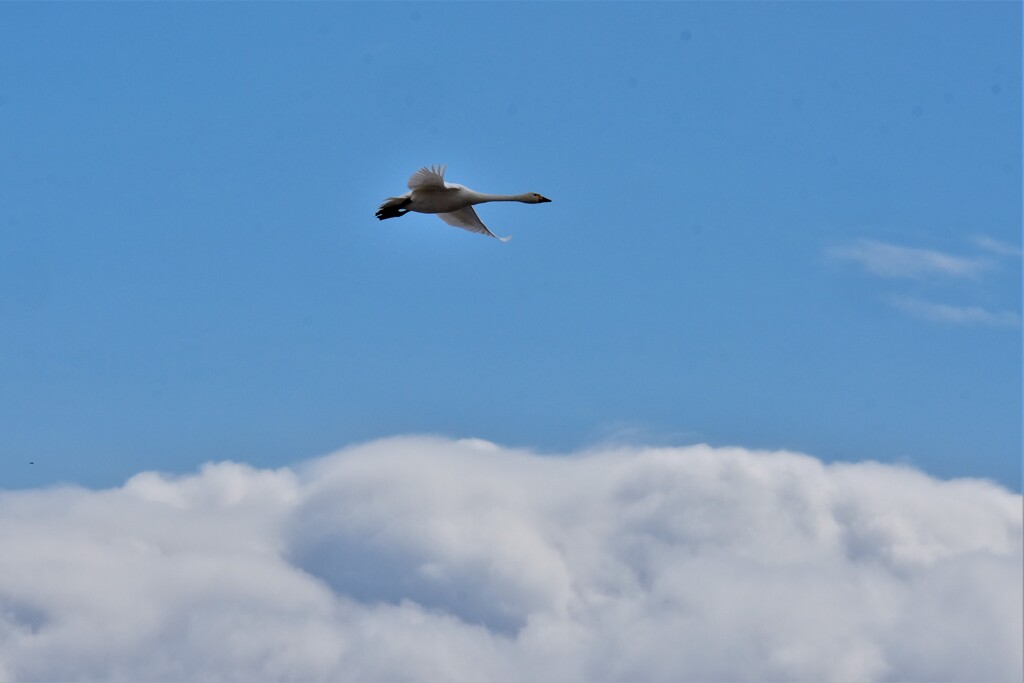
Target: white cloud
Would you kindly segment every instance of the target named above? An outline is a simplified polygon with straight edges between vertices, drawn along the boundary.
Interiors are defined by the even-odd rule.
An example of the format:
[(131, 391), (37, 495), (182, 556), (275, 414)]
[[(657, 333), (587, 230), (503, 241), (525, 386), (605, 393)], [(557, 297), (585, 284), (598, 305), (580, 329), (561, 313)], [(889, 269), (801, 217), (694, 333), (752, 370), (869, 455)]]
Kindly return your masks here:
[[(974, 246), (987, 252), (990, 256), (960, 256), (933, 250), (906, 247), (873, 240), (861, 239), (845, 246), (830, 248), (827, 253), (832, 258), (857, 262), (868, 273), (877, 277), (924, 281), (928, 284), (935, 284), (939, 279), (951, 280), (974, 278), (997, 267), (998, 263), (993, 256), (1020, 256), (1019, 248), (983, 235), (972, 238)], [(926, 301), (912, 296), (895, 295), (888, 298), (892, 306), (918, 318), (932, 322), (961, 325), (982, 325), (992, 327), (1017, 328), (1021, 325), (1021, 315), (1012, 311), (995, 311), (979, 306), (966, 306)]]
[(1021, 321), (1019, 314), (1009, 311), (992, 311), (976, 306), (958, 306), (924, 301), (912, 297), (898, 296), (891, 299), (893, 306), (899, 309), (924, 319), (936, 322), (964, 325), (983, 325), (999, 327), (1020, 327)]
[(196, 475), (178, 478), (144, 472), (112, 491), (60, 488), (0, 494), (0, 680), (301, 680), (554, 681), (653, 680), (746, 681), (1021, 680), (1022, 497), (985, 481), (938, 481), (914, 470), (872, 463), (826, 465), (808, 456), (700, 446), (681, 448), (620, 447), (563, 456), (539, 456), (478, 441), (400, 437), (364, 444), (292, 469), (260, 470), (233, 463), (207, 465)]
[(1000, 241), (985, 235), (977, 235), (973, 240), (976, 246), (982, 249), (1001, 256), (1020, 257), (1022, 253), (1021, 247), (1012, 244)]
[(958, 256), (934, 250), (901, 246), (875, 240), (861, 239), (849, 245), (830, 249), (828, 253), (835, 258), (857, 262), (870, 274), (881, 277), (894, 278), (923, 279), (937, 276), (958, 278), (967, 277), (974, 277), (991, 268), (993, 264), (985, 258)]

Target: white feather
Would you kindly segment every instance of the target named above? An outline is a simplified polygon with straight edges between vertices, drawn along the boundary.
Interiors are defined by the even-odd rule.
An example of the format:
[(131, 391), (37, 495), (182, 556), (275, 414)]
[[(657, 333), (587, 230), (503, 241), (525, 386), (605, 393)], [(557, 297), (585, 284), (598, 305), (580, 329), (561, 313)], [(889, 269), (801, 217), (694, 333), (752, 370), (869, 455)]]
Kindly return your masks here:
[(420, 169), (411, 176), (408, 181), (407, 186), (410, 190), (429, 189), (445, 189), (444, 174), (447, 167), (443, 165), (425, 167)]
[(499, 237), (490, 231), (481, 221), (472, 206), (467, 206), (456, 211), (436, 214), (441, 220), (450, 225), (468, 230), (472, 232), (488, 235), (504, 242), (508, 241), (511, 237)]

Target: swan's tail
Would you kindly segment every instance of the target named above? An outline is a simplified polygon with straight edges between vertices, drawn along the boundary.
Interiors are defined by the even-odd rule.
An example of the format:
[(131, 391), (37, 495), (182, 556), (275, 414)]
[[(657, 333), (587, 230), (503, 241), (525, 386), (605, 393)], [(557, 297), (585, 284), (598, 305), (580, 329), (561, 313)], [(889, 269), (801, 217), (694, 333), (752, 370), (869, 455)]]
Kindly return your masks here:
[(375, 215), (380, 220), (391, 218), (400, 217), (409, 211), (403, 208), (411, 202), (411, 198), (407, 197), (393, 197), (387, 199), (379, 208)]

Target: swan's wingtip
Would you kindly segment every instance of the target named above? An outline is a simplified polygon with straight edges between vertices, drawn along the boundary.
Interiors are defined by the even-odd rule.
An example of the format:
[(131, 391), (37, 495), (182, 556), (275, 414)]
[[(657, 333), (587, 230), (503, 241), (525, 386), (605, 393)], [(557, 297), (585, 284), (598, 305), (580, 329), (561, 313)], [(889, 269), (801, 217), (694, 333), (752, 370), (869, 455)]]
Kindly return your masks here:
[(509, 242), (512, 238), (512, 236), (505, 236), (503, 237), (495, 236), (497, 239), (503, 243), (505, 243)]

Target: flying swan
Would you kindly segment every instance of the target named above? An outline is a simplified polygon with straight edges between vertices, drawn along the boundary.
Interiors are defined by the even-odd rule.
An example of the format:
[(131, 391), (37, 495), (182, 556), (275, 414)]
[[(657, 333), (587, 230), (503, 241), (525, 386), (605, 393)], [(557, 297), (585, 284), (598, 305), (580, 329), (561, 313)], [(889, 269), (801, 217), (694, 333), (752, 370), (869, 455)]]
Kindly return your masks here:
[(475, 212), (472, 205), (498, 201), (515, 201), (530, 204), (546, 203), (552, 201), (535, 192), (516, 195), (493, 195), (476, 192), (461, 185), (444, 182), (444, 175), (446, 167), (442, 165), (422, 168), (411, 176), (407, 184), (410, 191), (398, 197), (388, 198), (376, 212), (377, 219), (383, 220), (402, 216), (411, 211), (436, 214), (447, 224), (499, 239), (504, 242), (510, 239), (497, 237), (484, 225)]

